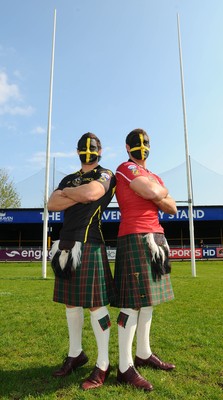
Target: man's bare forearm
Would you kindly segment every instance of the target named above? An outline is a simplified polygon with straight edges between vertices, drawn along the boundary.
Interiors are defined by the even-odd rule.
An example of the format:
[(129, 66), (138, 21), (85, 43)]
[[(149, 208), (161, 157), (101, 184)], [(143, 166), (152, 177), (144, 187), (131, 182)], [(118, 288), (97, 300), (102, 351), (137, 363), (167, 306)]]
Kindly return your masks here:
[(64, 195), (65, 195), (72, 200), (78, 202), (82, 203), (86, 203), (98, 200), (101, 197), (105, 194), (105, 190), (103, 186), (100, 182), (94, 181), (91, 182), (77, 187), (71, 188), (73, 187), (64, 188), (63, 191)]
[(160, 210), (166, 213), (171, 214), (173, 215), (177, 213), (177, 209), (175, 201), (169, 194), (166, 197), (159, 201), (153, 201), (158, 207)]
[(156, 181), (152, 178), (142, 177), (143, 176), (139, 177), (130, 182), (130, 188), (140, 196), (144, 198), (145, 199), (154, 201), (160, 201), (168, 195), (168, 189), (161, 185)]
[(70, 207), (76, 204), (78, 202), (76, 202), (65, 195), (62, 190), (58, 190), (54, 192), (53, 192), (50, 197), (47, 204), (49, 212), (50, 211), (61, 211), (65, 210)]

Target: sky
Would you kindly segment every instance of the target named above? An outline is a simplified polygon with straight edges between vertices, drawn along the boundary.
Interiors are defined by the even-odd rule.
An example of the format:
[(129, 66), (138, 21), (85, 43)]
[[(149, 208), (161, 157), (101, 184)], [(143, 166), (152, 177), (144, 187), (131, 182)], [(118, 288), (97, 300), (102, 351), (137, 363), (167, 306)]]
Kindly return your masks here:
[(184, 129), (177, 23), (177, 14), (179, 14), (182, 52), (188, 142), (191, 164), (194, 200), (195, 205), (223, 205), (223, 163), (222, 159), (223, 139), (223, 0), (6, 0), (0, 0), (0, 122), (1, 150), (0, 167), (7, 171), (21, 198), (21, 207), (42, 207), (45, 187), (46, 147), (47, 143), (52, 43), (54, 10), (56, 10), (56, 29), (51, 128), (49, 195), (63, 176), (79, 169), (80, 165), (76, 150), (77, 141), (83, 133), (91, 131), (101, 139), (103, 150), (101, 165), (115, 171), (118, 165), (128, 159), (125, 147), (125, 137), (132, 129), (140, 127), (146, 130), (150, 136), (151, 149), (147, 165), (148, 169), (162, 177), (172, 196), (178, 201), (187, 201), (187, 192)]

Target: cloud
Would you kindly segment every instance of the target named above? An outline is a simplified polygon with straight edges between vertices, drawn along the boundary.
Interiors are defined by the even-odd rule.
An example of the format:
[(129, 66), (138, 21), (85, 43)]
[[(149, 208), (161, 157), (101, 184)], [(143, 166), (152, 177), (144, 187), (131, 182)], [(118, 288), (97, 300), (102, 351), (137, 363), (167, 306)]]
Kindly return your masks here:
[[(46, 157), (46, 152), (42, 151), (43, 152), (38, 152), (33, 155), (29, 160), (29, 161), (33, 163), (37, 163), (40, 167), (43, 167), (45, 165)], [(73, 158), (76, 154), (76, 152), (67, 152), (69, 153), (61, 152), (54, 152), (50, 154), (51, 159), (56, 158)]]
[(7, 121), (3, 121), (5, 122), (0, 122), (0, 127), (4, 127), (3, 128), (8, 130), (9, 131), (16, 131), (17, 128), (16, 128), (15, 124), (12, 123)]
[(38, 126), (34, 128), (31, 132), (31, 133), (36, 134), (45, 134), (46, 133), (46, 129), (40, 126)]
[(9, 84), (8, 82), (8, 78), (5, 72), (0, 72), (0, 105), (2, 104), (4, 105), (5, 104), (11, 99), (17, 100), (20, 99), (20, 95), (18, 86), (15, 84)]
[(19, 107), (21, 106), (3, 106), (5, 107), (0, 107), (0, 115), (8, 114), (13, 115), (28, 116), (33, 114), (35, 110), (33, 107), (29, 106)]
[(13, 115), (28, 116), (34, 113), (34, 108), (30, 106), (22, 106), (18, 105), (22, 98), (18, 85), (17, 85), (13, 83), (9, 83), (7, 74), (3, 71), (0, 71), (0, 115), (2, 115), (6, 114)]
[(65, 152), (55, 152), (51, 154), (51, 157), (54, 158), (72, 158), (76, 155), (77, 155), (76, 151), (72, 151), (74, 152), (63, 153)]
[(29, 161), (34, 163), (38, 163), (41, 168), (45, 163), (46, 155), (46, 153), (44, 152), (38, 152), (34, 154), (29, 160)]

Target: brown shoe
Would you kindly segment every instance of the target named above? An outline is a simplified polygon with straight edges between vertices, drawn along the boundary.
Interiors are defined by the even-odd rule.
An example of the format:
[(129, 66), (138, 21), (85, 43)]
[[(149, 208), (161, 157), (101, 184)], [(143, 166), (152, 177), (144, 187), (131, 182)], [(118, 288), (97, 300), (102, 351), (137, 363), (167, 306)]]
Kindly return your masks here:
[(159, 359), (156, 355), (152, 354), (149, 358), (145, 359), (141, 359), (140, 357), (136, 356), (135, 359), (135, 366), (136, 368), (140, 367), (144, 367), (148, 366), (154, 368), (169, 371), (167, 370), (172, 370), (176, 367), (175, 366), (174, 364), (164, 362)]
[(107, 370), (105, 371), (101, 370), (99, 367), (95, 366), (92, 372), (89, 377), (85, 380), (81, 386), (83, 390), (87, 390), (97, 388), (103, 385), (108, 376), (110, 372), (110, 365), (109, 365)]
[(134, 367), (135, 366), (130, 366), (126, 372), (123, 373), (122, 374), (118, 368), (117, 379), (117, 383), (120, 384), (128, 384), (136, 388), (141, 389), (145, 391), (151, 391), (154, 389), (153, 388), (152, 384), (143, 378)]
[(66, 357), (62, 366), (59, 370), (56, 370), (53, 374), (54, 377), (64, 377), (70, 375), (73, 371), (82, 366), (88, 362), (88, 358), (84, 352), (82, 351), (79, 356), (75, 357)]

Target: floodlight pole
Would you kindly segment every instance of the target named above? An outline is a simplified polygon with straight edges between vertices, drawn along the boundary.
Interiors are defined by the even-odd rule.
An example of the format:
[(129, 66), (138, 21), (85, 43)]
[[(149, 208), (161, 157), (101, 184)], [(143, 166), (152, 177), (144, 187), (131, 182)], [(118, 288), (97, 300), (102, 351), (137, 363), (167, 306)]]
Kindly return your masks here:
[(52, 43), (51, 71), (50, 76), (49, 105), (48, 116), (47, 143), (46, 152), (45, 182), (44, 204), (43, 231), (43, 240), (42, 263), (42, 277), (46, 279), (47, 265), (47, 249), (48, 239), (47, 241), (48, 235), (48, 209), (47, 207), (49, 191), (49, 181), (50, 159), (50, 153), (51, 131), (52, 105), (53, 84), (54, 62), (55, 45), (56, 23), (56, 8), (54, 11), (53, 38)]
[(180, 25), (179, 14), (177, 14), (178, 37), (179, 51), (180, 65), (181, 79), (182, 101), (183, 112), (184, 122), (184, 132), (185, 146), (186, 164), (187, 176), (188, 198), (188, 210), (189, 222), (190, 238), (191, 260), (192, 276), (196, 277), (196, 273), (195, 252), (194, 232), (193, 217), (193, 206), (192, 183), (191, 175), (190, 160), (189, 153), (188, 138), (187, 127), (186, 110), (186, 106), (184, 88), (183, 66), (182, 59), (181, 39), (180, 34)]

